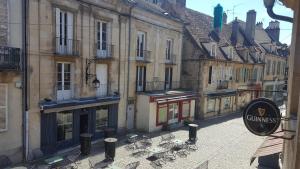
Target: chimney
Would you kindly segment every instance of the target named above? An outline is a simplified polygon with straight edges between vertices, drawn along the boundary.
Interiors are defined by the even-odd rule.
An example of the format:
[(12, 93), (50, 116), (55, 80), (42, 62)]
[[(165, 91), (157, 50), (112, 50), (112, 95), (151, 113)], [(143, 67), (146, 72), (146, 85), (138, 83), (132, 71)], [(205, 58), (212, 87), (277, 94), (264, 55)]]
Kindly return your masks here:
[(279, 42), (280, 32), (280, 21), (279, 23), (276, 19), (276, 21), (273, 21), (269, 22), (269, 26), (266, 28), (266, 32), (267, 32), (269, 36), (271, 36), (274, 41)]
[(245, 33), (246, 35), (250, 41), (254, 41), (255, 35), (256, 18), (256, 12), (255, 10), (251, 10), (247, 12), (246, 24)]
[(231, 41), (232, 45), (235, 46), (237, 45), (237, 39), (239, 28), (239, 23), (237, 19), (237, 16), (233, 22), (232, 21), (232, 26)]
[(223, 8), (219, 3), (214, 9), (214, 29), (216, 33), (217, 33), (221, 32), (222, 28), (223, 16)]
[(258, 28), (263, 29), (263, 22), (258, 22), (256, 25)]
[(223, 16), (223, 24), (227, 24), (227, 15), (224, 11)]
[(186, 0), (176, 0), (176, 4), (181, 7), (185, 8), (186, 6)]

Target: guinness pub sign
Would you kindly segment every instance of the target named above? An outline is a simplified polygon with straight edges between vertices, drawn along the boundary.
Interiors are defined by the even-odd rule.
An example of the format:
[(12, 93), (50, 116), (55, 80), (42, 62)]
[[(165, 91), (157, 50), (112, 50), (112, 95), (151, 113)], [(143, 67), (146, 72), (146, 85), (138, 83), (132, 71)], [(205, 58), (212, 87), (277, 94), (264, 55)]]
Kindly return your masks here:
[(243, 113), (243, 117), (244, 123), (248, 130), (254, 134), (260, 136), (267, 136), (275, 132), (278, 128), (281, 122), (281, 116), (280, 111), (276, 104), (272, 101), (268, 99), (264, 98), (259, 98), (250, 102), (245, 109)]

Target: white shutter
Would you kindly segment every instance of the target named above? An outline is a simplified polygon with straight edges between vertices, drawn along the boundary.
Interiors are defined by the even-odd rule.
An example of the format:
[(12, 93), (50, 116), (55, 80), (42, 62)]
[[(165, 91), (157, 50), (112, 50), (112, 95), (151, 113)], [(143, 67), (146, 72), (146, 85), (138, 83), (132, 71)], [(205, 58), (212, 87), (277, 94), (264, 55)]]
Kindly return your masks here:
[(55, 37), (56, 45), (56, 52), (60, 52), (61, 47), (59, 46), (61, 46), (60, 41), (61, 32), (60, 31), (60, 12), (61, 12), (59, 8), (55, 8), (56, 25), (56, 39)]
[(73, 13), (69, 12), (67, 12), (67, 24), (66, 22), (67, 26), (67, 44), (68, 54), (71, 54), (73, 50), (73, 38), (74, 40), (73, 35)]
[(8, 85), (6, 84), (1, 84), (0, 82), (0, 132), (2, 131), (6, 131), (8, 127)]

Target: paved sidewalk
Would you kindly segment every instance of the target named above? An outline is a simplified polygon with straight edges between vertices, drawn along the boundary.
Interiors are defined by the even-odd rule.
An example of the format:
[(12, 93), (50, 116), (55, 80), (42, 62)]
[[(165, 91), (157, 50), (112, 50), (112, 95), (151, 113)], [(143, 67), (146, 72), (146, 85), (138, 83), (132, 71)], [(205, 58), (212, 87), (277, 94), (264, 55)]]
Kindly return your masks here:
[[(227, 116), (198, 122), (199, 126), (197, 134), (198, 139), (197, 144), (198, 148), (197, 152), (193, 152), (185, 158), (178, 158), (173, 162), (168, 162), (162, 167), (165, 169), (192, 169), (207, 160), (209, 161), (209, 169), (253, 169), (257, 168), (257, 159), (250, 167), (250, 158), (263, 141), (264, 137), (259, 137), (252, 134), (247, 130), (243, 123), (241, 115), (237, 114), (233, 114)], [(146, 169), (154, 168), (150, 165), (150, 161), (146, 159), (147, 156), (138, 157), (133, 157), (130, 151), (125, 149), (125, 140), (119, 140), (116, 151), (116, 156), (115, 161), (113, 164), (118, 166), (123, 169), (129, 162), (140, 161), (141, 165), (137, 168)], [(93, 145), (91, 155), (88, 157), (83, 157), (80, 161), (79, 168), (86, 169), (90, 168), (89, 165), (88, 159), (100, 164), (104, 159), (104, 151), (103, 142)], [(188, 140), (188, 127), (184, 127), (172, 132), (178, 140)], [(162, 132), (148, 134), (152, 139), (154, 146), (158, 145), (161, 138), (160, 136)]]

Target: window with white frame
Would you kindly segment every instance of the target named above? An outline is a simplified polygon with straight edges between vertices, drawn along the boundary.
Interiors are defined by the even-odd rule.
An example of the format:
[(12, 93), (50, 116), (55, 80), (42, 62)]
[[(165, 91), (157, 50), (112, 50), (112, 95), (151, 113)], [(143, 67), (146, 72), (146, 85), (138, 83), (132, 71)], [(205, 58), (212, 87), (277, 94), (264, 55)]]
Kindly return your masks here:
[(146, 37), (145, 32), (138, 31), (137, 34), (137, 57), (140, 58), (144, 58), (145, 53)]
[(171, 39), (168, 39), (166, 42), (166, 52), (165, 50), (166, 56), (166, 60), (170, 61), (172, 56), (172, 46), (173, 44)]
[(106, 57), (110, 55), (110, 47), (108, 43), (109, 39), (109, 25), (111, 25), (107, 22), (99, 20), (97, 20), (96, 23), (96, 53), (97, 57)]
[(73, 54), (73, 47), (74, 43), (73, 32), (74, 27), (73, 26), (73, 13), (64, 10), (58, 9), (60, 8), (55, 8), (56, 26), (56, 52), (59, 54)]
[(0, 0), (0, 16), (1, 20), (0, 25), (0, 45), (2, 45), (6, 46), (8, 43), (8, 38), (9, 26), (8, 21), (9, 23), (8, 17), (9, 19), (8, 13), (9, 15), (8, 9), (9, 11), (8, 6), (8, 0)]
[(217, 45), (214, 43), (212, 43), (211, 46), (211, 56), (215, 57), (216, 55), (216, 51)]
[(57, 63), (57, 99), (58, 101), (71, 99), (72, 95), (71, 88), (71, 64), (69, 63)]
[(6, 131), (8, 128), (8, 84), (6, 84), (0, 83), (0, 132), (2, 131)]

